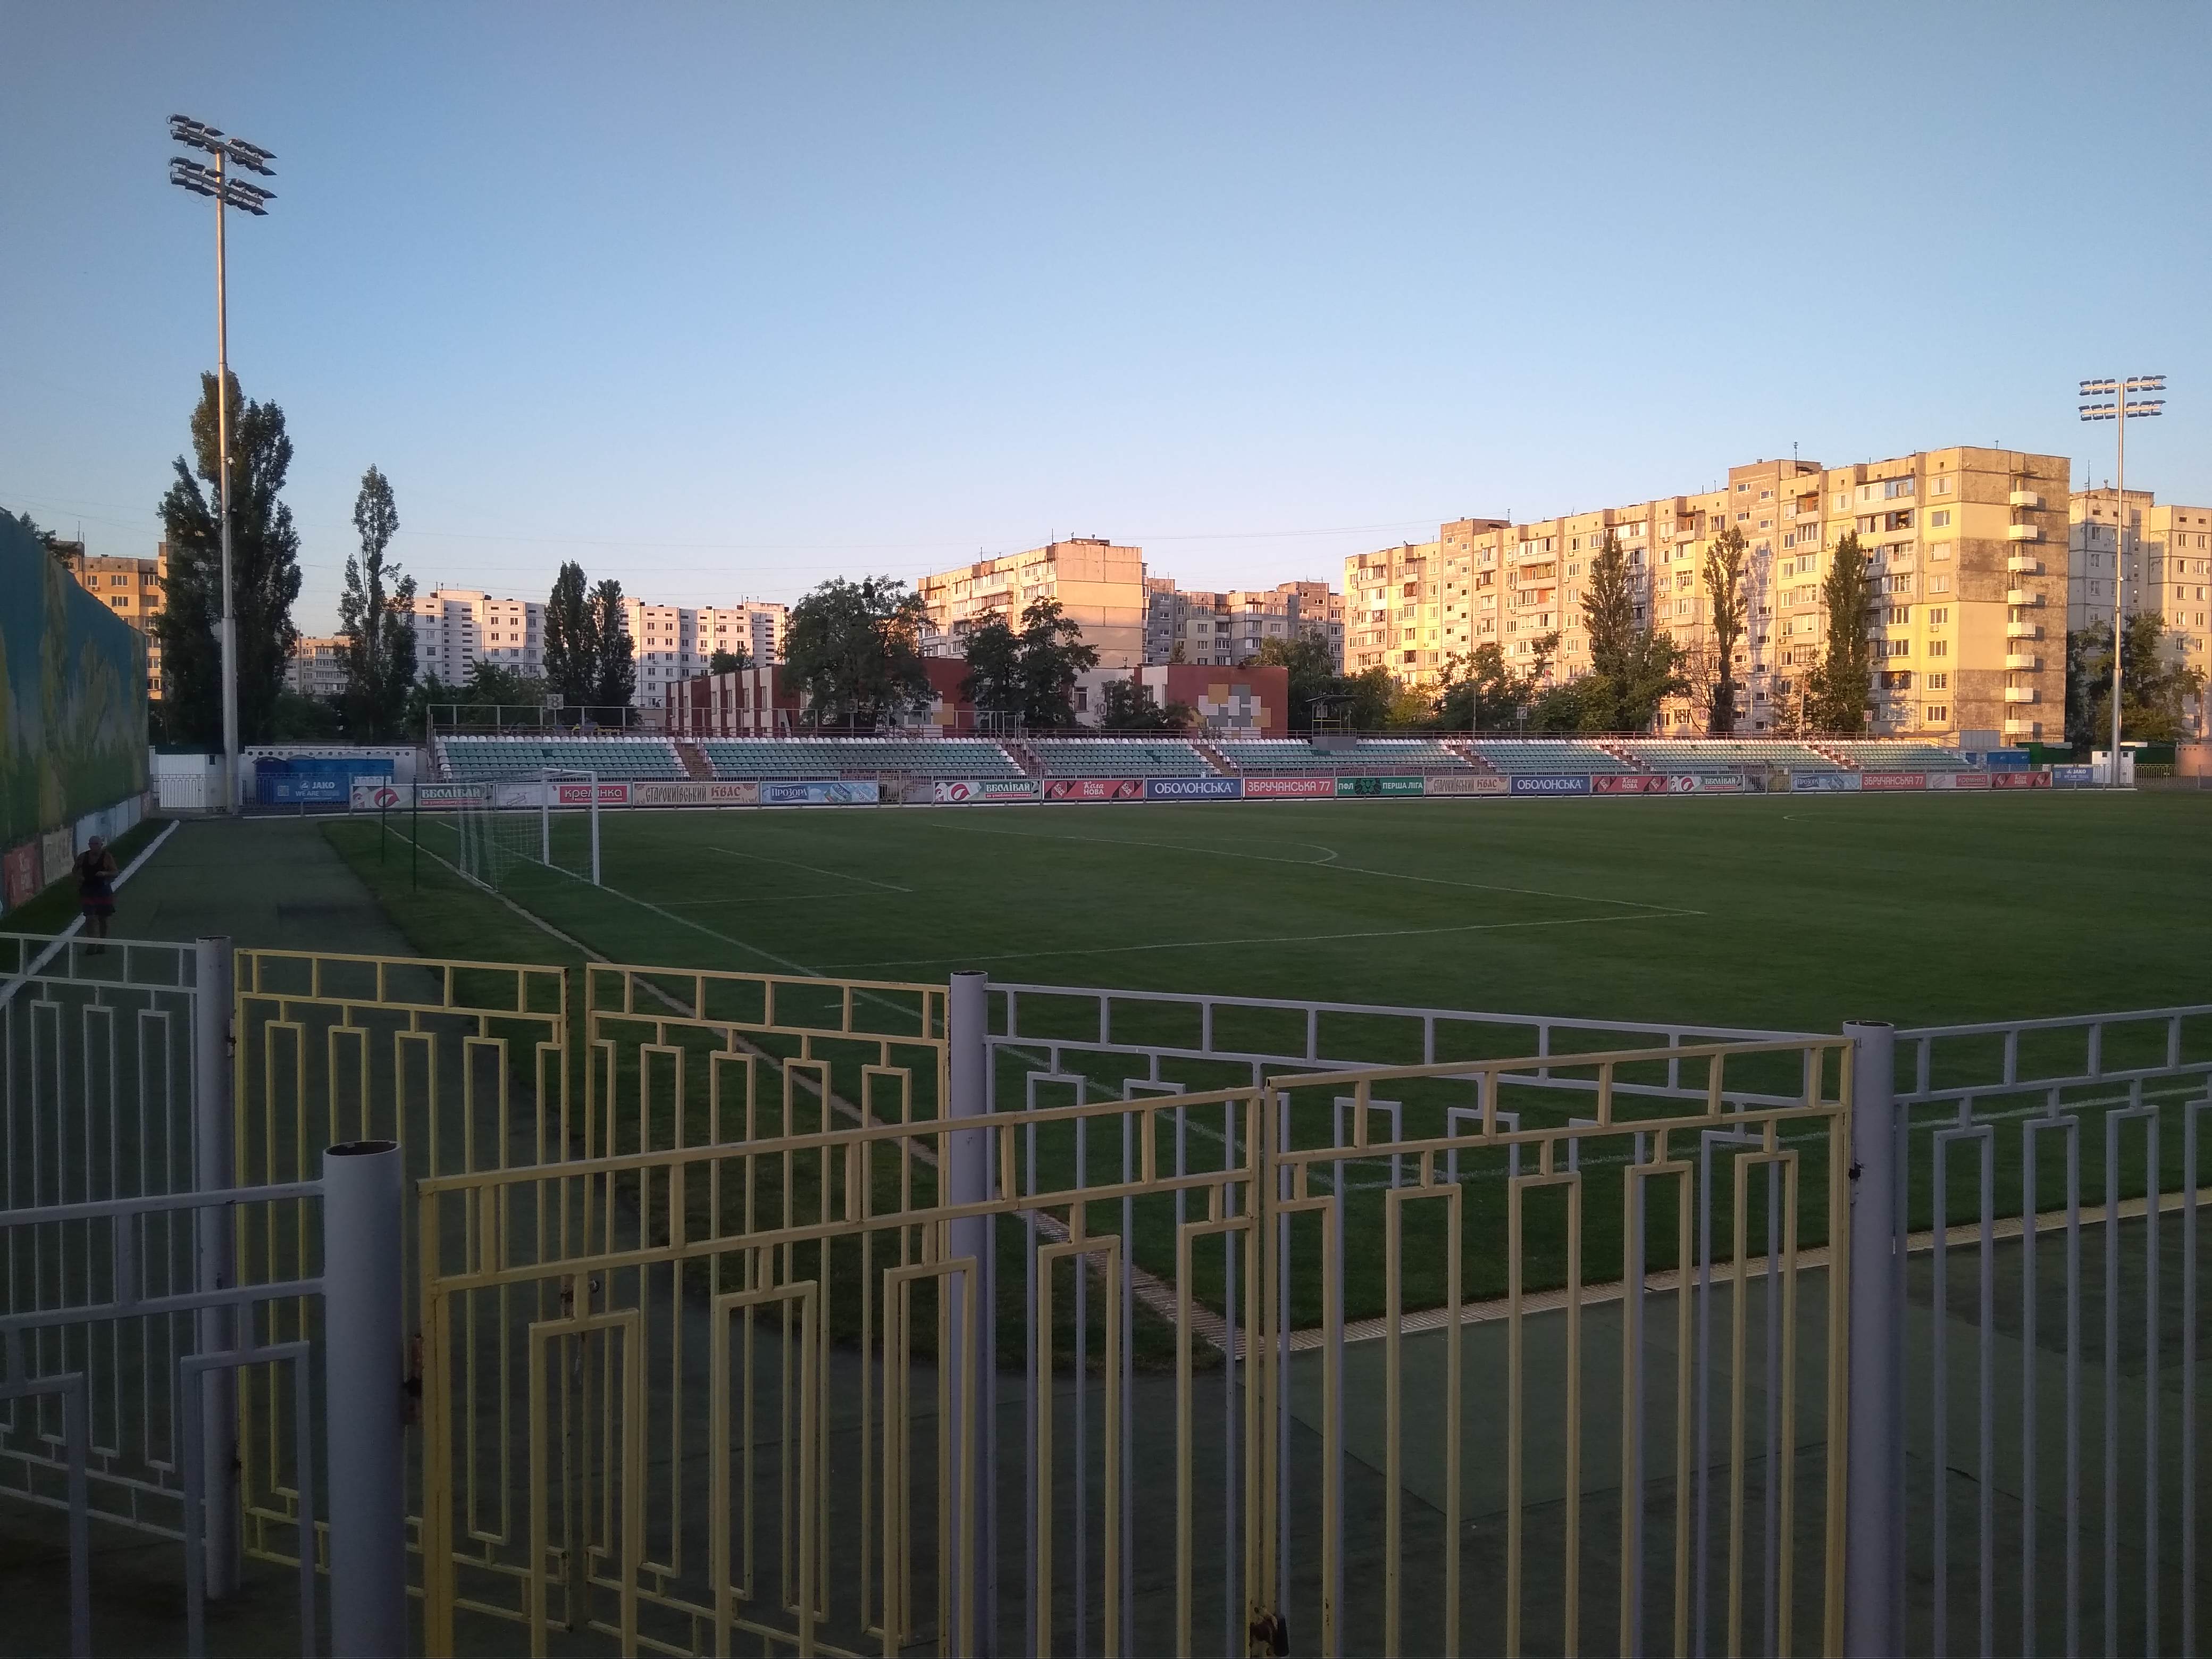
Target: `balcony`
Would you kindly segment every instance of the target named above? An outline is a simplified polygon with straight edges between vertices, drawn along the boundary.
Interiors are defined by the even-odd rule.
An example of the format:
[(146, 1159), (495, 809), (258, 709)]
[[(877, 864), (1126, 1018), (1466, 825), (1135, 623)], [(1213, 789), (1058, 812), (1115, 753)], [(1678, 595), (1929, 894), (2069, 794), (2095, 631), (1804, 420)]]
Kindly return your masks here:
[(2044, 538), (2040, 526), (2030, 524), (2014, 524), (2008, 526), (2008, 539), (2015, 543), (2028, 543), (2039, 542)]
[(2004, 735), (2008, 738), (2039, 738), (2041, 735), (2041, 722), (2034, 720), (2007, 717), (2003, 727)]
[(2009, 494), (2008, 503), (2013, 508), (2039, 509), (2044, 506), (2043, 497), (2037, 492), (2027, 489), (2014, 489)]
[(2035, 607), (2045, 604), (2045, 595), (2039, 591), (2022, 588), (2011, 588), (2007, 591), (2006, 600), (2008, 605), (2018, 607)]
[(2039, 690), (2035, 687), (2007, 687), (2004, 692), (2004, 701), (2008, 704), (2033, 704), (2039, 702)]
[(2041, 640), (2045, 635), (2042, 625), (2036, 623), (2013, 620), (2006, 624), (2006, 638), (2014, 640)]
[(2040, 575), (2045, 574), (2045, 565), (2039, 558), (2033, 556), (2014, 554), (2008, 557), (2006, 567), (2008, 572), (2014, 574)]
[(2039, 672), (2042, 668), (2042, 660), (2039, 655), (2010, 653), (2005, 658), (2004, 667), (2010, 672)]

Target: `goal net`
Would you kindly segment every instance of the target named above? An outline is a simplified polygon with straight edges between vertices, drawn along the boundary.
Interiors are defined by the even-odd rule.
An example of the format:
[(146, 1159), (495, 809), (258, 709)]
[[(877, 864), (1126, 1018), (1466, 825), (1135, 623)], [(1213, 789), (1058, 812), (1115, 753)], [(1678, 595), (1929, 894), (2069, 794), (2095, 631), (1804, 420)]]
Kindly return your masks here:
[(599, 884), (600, 857), (599, 790), (597, 775), (590, 771), (545, 769), (483, 785), (474, 798), (460, 803), (457, 823), (459, 840), (459, 866), (465, 875), (487, 887), (504, 890), (521, 881), (556, 873), (594, 885)]

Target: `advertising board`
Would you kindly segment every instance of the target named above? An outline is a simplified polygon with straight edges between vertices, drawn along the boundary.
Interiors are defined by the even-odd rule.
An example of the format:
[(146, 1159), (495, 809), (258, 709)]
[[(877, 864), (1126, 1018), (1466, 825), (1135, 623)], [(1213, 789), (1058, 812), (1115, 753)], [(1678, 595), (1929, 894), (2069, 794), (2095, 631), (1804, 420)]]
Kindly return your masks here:
[(1867, 771), (1861, 774), (1861, 788), (1868, 792), (1923, 790), (1928, 787), (1928, 775), (1923, 772), (1882, 772)]
[(1244, 799), (1305, 799), (1334, 797), (1337, 780), (1326, 776), (1246, 776), (1241, 780)]
[(350, 784), (349, 799), (351, 810), (356, 811), (378, 811), (400, 809), (408, 803), (401, 787), (387, 777), (355, 778)]
[(45, 832), (40, 837), (42, 885), (51, 885), (70, 874), (75, 857), (72, 831), (66, 827)]
[(1587, 795), (1592, 793), (1592, 776), (1586, 774), (1542, 773), (1516, 775), (1511, 777), (1510, 793), (1516, 796), (1550, 796)]
[(0, 862), (0, 896), (9, 908), (36, 896), (41, 886), (38, 842), (32, 841), (8, 850)]
[(880, 798), (878, 784), (871, 780), (823, 780), (820, 781), (764, 781), (757, 786), (760, 804), (774, 805), (875, 805)]
[(1336, 778), (1334, 792), (1338, 797), (1419, 796), (1425, 793), (1425, 780), (1419, 776), (1355, 776)]
[(1142, 799), (1145, 788), (1140, 780), (1121, 778), (1048, 779), (1044, 785), (1045, 799), (1056, 802), (1092, 802)]
[(1977, 771), (1936, 774), (1930, 774), (1929, 781), (1930, 789), (1974, 790), (1986, 790), (1990, 787), (1990, 774)]
[(1450, 796), (1455, 797), (1503, 795), (1510, 793), (1510, 780), (1504, 776), (1455, 774), (1429, 775), (1425, 781), (1425, 793), (1432, 796)]
[(1243, 779), (1216, 776), (1193, 777), (1182, 776), (1146, 779), (1146, 799), (1240, 799), (1243, 793)]
[(1035, 800), (1039, 790), (1036, 781), (1025, 779), (990, 779), (987, 780), (937, 780), (932, 783), (928, 798), (934, 804), (956, 804), (1010, 800)]
[(490, 798), (489, 786), (479, 783), (426, 782), (416, 785), (416, 801), (424, 807), (487, 803)]
[(1990, 776), (1990, 787), (1996, 789), (2047, 788), (2051, 787), (2051, 774), (2047, 771), (1993, 771)]
[[(563, 805), (587, 805), (592, 803), (593, 786), (591, 782), (557, 782), (554, 804)], [(630, 804), (632, 785), (627, 781), (614, 782), (602, 781), (596, 785), (598, 802), (603, 805), (626, 805)]]
[(750, 781), (702, 781), (680, 782), (639, 781), (629, 784), (629, 804), (643, 806), (749, 805), (758, 804), (758, 784)]
[(1702, 774), (1676, 774), (1667, 775), (1666, 785), (1668, 793), (1677, 794), (1721, 794), (1746, 793), (1743, 779), (1733, 775)]
[(335, 804), (349, 801), (351, 779), (339, 772), (261, 772), (255, 779), (258, 799), (263, 805)]
[(1642, 794), (1667, 793), (1668, 780), (1662, 775), (1596, 775), (1593, 776), (1591, 793), (1600, 794)]
[(1860, 775), (1852, 773), (1801, 770), (1790, 772), (1792, 793), (1856, 793), (1861, 787)]
[(2052, 787), (2090, 787), (2095, 783), (2096, 769), (2093, 765), (2079, 764), (2061, 764), (2051, 768)]

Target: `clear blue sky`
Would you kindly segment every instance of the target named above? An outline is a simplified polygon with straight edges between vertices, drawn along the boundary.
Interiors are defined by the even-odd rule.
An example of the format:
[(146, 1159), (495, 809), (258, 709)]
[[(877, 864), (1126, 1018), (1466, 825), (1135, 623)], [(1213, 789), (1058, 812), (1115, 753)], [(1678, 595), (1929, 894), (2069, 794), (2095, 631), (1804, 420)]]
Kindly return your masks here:
[(921, 571), (1073, 532), (1143, 543), (1153, 569), (1195, 586), (1338, 575), (1341, 556), (1468, 514), (1547, 514), (1708, 483), (1728, 463), (1801, 450), (1829, 464), (1962, 441), (2057, 451), (2107, 477), (2112, 429), (2076, 423), (2075, 381), (2095, 373), (2166, 371), (2172, 413), (2132, 430), (2130, 480), (2172, 498), (2212, 501), (2212, 6), (1166, 5), (123, 5), (0, 0), (0, 92), (9, 140), (0, 181), (0, 500), (107, 552), (144, 553), (213, 337), (211, 206), (165, 184), (166, 116), (190, 112), (279, 153), (271, 216), (233, 222), (233, 360), (248, 392), (283, 404), (297, 449), (290, 498), (305, 533), (302, 629), (331, 628), (359, 473), (374, 461), (395, 481), (404, 562), (422, 580), (541, 594), (564, 556), (654, 597), (795, 597), (827, 574)]

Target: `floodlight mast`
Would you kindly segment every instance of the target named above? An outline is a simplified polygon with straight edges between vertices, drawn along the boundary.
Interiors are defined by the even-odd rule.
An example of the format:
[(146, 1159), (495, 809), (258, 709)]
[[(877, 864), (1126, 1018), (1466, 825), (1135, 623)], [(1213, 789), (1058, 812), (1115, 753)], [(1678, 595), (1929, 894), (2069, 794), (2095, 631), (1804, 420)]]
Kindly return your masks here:
[(171, 159), (170, 183), (216, 201), (218, 376), (216, 401), (222, 611), (219, 626), (224, 761), (222, 769), (226, 812), (240, 811), (236, 630), (234, 613), (230, 488), (232, 461), (228, 407), (226, 206), (263, 217), (274, 192), (228, 175), (230, 163), (264, 176), (273, 176), (273, 153), (232, 137), (191, 118), (173, 114), (168, 127), (173, 142), (210, 154), (216, 159), (213, 168), (184, 158)]
[(2081, 380), (2080, 394), (2085, 400), (2079, 407), (2082, 422), (2114, 421), (2117, 436), (2117, 507), (2115, 538), (2110, 787), (2119, 786), (2122, 727), (2122, 643), (2124, 623), (2124, 560), (2128, 517), (2124, 481), (2124, 435), (2127, 419), (2154, 417), (2162, 413), (2164, 397), (2134, 401), (2134, 393), (2164, 392), (2166, 377), (2159, 374)]

